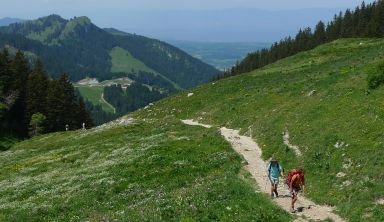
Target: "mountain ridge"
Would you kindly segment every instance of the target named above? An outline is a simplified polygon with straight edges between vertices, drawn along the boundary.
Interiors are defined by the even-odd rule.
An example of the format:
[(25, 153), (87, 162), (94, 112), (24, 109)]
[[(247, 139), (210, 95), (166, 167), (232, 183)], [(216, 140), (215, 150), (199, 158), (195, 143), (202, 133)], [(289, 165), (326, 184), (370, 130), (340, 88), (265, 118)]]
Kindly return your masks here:
[[(27, 39), (36, 41), (43, 44), (35, 48), (45, 48), (42, 50), (37, 49), (33, 51), (44, 51), (41, 53), (36, 53), (45, 60), (49, 60), (47, 69), (55, 77), (59, 72), (68, 71), (73, 81), (77, 81), (86, 77), (95, 77), (101, 80), (110, 79), (117, 77), (124, 77), (131, 70), (127, 70), (125, 73), (107, 74), (111, 72), (111, 67), (109, 51), (118, 46), (123, 48), (128, 51), (136, 58), (140, 60), (153, 69), (175, 82), (183, 88), (188, 88), (207, 81), (220, 72), (214, 68), (196, 59), (177, 48), (164, 42), (133, 34), (128, 34), (114, 29), (114, 32), (124, 33), (124, 35), (114, 35), (109, 32), (94, 25), (89, 18), (85, 16), (77, 17), (67, 20), (62, 18), (58, 15), (53, 14), (36, 20), (13, 24), (0, 28), (0, 33), (11, 35), (19, 34)], [(62, 50), (66, 55), (61, 62), (58, 59), (59, 55), (53, 55), (55, 50)], [(9, 38), (5, 40), (0, 41), (1, 45), (7, 44), (13, 46), (18, 43)], [(27, 47), (21, 45), (20, 49), (24, 51)]]
[(27, 20), (17, 18), (5, 17), (3, 18), (1, 18), (0, 21), (0, 27), (3, 26), (7, 26), (14, 23), (18, 23), (26, 21)]

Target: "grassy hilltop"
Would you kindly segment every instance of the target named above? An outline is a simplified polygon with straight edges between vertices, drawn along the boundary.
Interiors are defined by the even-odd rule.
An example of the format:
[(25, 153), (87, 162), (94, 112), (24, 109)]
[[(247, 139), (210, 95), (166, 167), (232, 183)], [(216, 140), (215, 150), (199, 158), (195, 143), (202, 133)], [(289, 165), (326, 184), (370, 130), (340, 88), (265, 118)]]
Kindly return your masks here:
[[(383, 104), (384, 88), (368, 91), (366, 75), (376, 73), (378, 65), (384, 60), (384, 39), (345, 39), (333, 42), (282, 60), (256, 71), (211, 83), (166, 99), (146, 109), (140, 110), (130, 115), (135, 121), (127, 125), (115, 123), (107, 127), (83, 131), (44, 135), (15, 145), (11, 150), (0, 153), (0, 163), (3, 170), (0, 175), (0, 220), (51, 220), (98, 221), (102, 220), (165, 221), (285, 221), (294, 219), (270, 202), (267, 196), (253, 191), (255, 185), (241, 168), (244, 163), (215, 129), (207, 129), (182, 125), (179, 119), (192, 118), (204, 123), (232, 128), (241, 128), (243, 134), (249, 134), (252, 127), (252, 135), (262, 148), (264, 157), (268, 158), (273, 155), (280, 159), (285, 168), (305, 167), (309, 198), (319, 203), (335, 206), (341, 216), (351, 221), (384, 221), (384, 206), (377, 201), (384, 196), (383, 172), (382, 168), (384, 161), (383, 136), (384, 108)], [(283, 132), (289, 132), (291, 144), (298, 145), (303, 156), (299, 157), (283, 143)], [(187, 97), (188, 92), (194, 92), (193, 96)]]

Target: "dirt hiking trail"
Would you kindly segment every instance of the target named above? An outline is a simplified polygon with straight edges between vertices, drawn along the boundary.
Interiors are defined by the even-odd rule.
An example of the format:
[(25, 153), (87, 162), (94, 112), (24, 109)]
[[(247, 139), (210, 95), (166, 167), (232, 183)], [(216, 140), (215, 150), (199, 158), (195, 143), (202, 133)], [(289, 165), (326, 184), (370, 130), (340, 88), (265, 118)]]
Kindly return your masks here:
[[(239, 135), (239, 131), (222, 127), (220, 130), (222, 136), (229, 142), (230, 142), (233, 148), (237, 153), (241, 154), (248, 163), (245, 167), (247, 171), (251, 173), (252, 176), (256, 181), (261, 192), (270, 194), (270, 184), (265, 175), (267, 163), (262, 158), (262, 151), (256, 142), (250, 137)], [(341, 222), (346, 221), (332, 212), (333, 208), (326, 206), (318, 205), (308, 199), (302, 195), (299, 194), (299, 198), (295, 205), (296, 215), (299, 218), (295, 221), (323, 220), (330, 219), (336, 222)], [(280, 179), (280, 184), (278, 189), (279, 197), (272, 200), (287, 212), (290, 212), (291, 199), (288, 188), (284, 184), (283, 179)], [(199, 123), (192, 120), (181, 120), (185, 124), (194, 126), (198, 125), (207, 128), (211, 128), (211, 126)]]

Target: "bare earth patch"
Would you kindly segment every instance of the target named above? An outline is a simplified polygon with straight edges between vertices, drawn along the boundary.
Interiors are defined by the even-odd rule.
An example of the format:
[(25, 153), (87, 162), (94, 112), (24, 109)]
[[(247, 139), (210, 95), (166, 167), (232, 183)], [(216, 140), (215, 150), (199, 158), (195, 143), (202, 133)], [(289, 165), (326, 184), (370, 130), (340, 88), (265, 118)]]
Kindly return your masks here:
[(201, 126), (205, 128), (211, 128), (211, 126), (209, 125), (199, 123), (194, 121), (194, 120), (189, 119), (187, 120), (182, 120), (183, 123), (188, 125), (197, 126)]
[(296, 156), (302, 156), (302, 154), (299, 147), (295, 145), (292, 145), (289, 140), (290, 136), (288, 131), (286, 131), (283, 136), (283, 141), (285, 145), (286, 145), (295, 152)]

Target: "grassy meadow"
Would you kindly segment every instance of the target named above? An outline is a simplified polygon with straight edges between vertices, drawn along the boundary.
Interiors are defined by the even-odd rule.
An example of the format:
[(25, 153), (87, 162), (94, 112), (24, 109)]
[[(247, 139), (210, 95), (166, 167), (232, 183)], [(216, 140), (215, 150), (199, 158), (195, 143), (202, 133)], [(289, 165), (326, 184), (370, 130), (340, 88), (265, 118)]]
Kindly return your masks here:
[(83, 98), (89, 101), (94, 105), (101, 105), (102, 109), (106, 112), (112, 113), (115, 111), (114, 110), (113, 106), (108, 103), (107, 103), (102, 99), (102, 95), (104, 90), (104, 86), (95, 86), (79, 85), (75, 85), (76, 89), (78, 89), (80, 93)]
[[(18, 143), (9, 150), (0, 154), (0, 220), (13, 221), (177, 221), (291, 221), (293, 217), (275, 206), (266, 195), (254, 192), (255, 185), (242, 169), (244, 162), (221, 136), (216, 128), (208, 129), (182, 125), (179, 119), (194, 119), (203, 123), (237, 129), (241, 129), (242, 134), (252, 135), (262, 148), (265, 160), (275, 155), (286, 169), (302, 167), (306, 170), (307, 196), (318, 203), (334, 206), (337, 213), (349, 221), (384, 221), (384, 206), (379, 201), (384, 195), (383, 171), (384, 159), (383, 137), (384, 111), (384, 87), (368, 90), (367, 75), (377, 72), (377, 67), (384, 59), (384, 39), (342, 39), (279, 61), (259, 70), (204, 85), (165, 99), (148, 108), (129, 115), (136, 120), (132, 124), (109, 126), (83, 131), (49, 134)], [(299, 146), (303, 156), (299, 157), (282, 142), (285, 131), (290, 133), (290, 143)]]
[[(253, 136), (263, 148), (263, 154), (266, 159), (274, 156), (280, 160), (287, 170), (301, 167), (306, 170), (308, 197), (319, 203), (334, 206), (341, 216), (352, 221), (384, 221), (384, 205), (378, 204), (378, 200), (384, 197), (383, 169), (384, 161), (384, 129), (384, 86), (372, 91), (367, 89), (367, 75), (377, 72), (377, 66), (384, 61), (384, 39), (342, 39), (279, 61), (262, 69), (199, 87), (191, 91), (195, 95), (188, 97), (186, 92), (160, 102), (157, 106), (162, 108), (164, 114), (174, 111), (179, 119), (192, 118), (208, 124), (240, 129), (243, 134), (249, 135), (251, 127)], [(299, 146), (304, 157), (298, 158), (283, 142), (283, 135), (286, 131), (290, 133), (290, 143)], [(156, 111), (150, 115), (160, 115)]]
[(133, 72), (138, 73), (136, 72), (142, 71), (149, 72), (157, 74), (157, 72), (153, 70), (144, 64), (144, 63), (137, 59), (132, 56), (131, 53), (124, 49), (119, 47), (116, 47), (112, 49), (110, 53), (112, 66), (111, 68), (111, 72), (118, 72), (129, 73)]
[(41, 136), (17, 144), (10, 150), (0, 154), (1, 171), (0, 176), (0, 221), (213, 221), (291, 221), (292, 217), (269, 201), (267, 196), (254, 191), (255, 184), (249, 179), (249, 174), (242, 170), (242, 159), (231, 149), (230, 145), (222, 138), (217, 130), (186, 126), (174, 117), (166, 116), (159, 118), (137, 120), (127, 125), (115, 125), (84, 131), (58, 133)]

